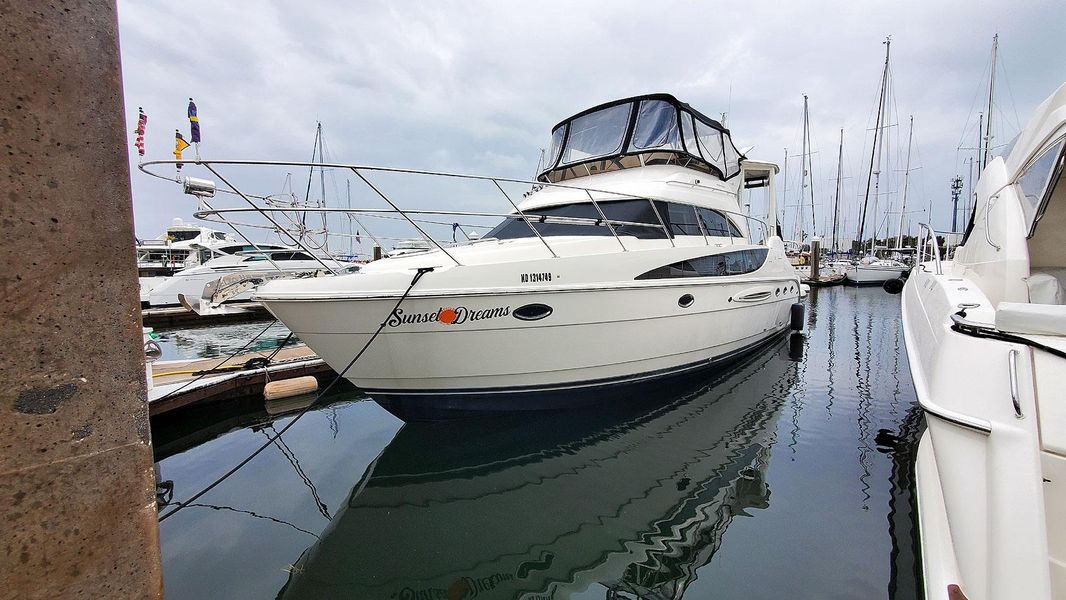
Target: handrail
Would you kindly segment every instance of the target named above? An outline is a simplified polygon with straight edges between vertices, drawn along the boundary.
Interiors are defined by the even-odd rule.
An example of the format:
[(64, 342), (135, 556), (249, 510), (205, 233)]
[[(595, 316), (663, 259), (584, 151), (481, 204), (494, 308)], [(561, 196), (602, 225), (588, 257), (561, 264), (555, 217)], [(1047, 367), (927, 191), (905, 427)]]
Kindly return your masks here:
[(994, 202), (999, 198), (998, 193), (989, 197), (989, 199), (986, 203), (984, 214), (984, 234), (987, 242), (996, 249), (997, 252), (1001, 250), (1001, 246), (995, 243), (990, 236), (989, 225), (990, 223), (989, 218)]
[(410, 218), (382, 192), (361, 174), (358, 169), (354, 167), (350, 169), (379, 196), (410, 223), (425, 239), (433, 244), (458, 266), (462, 264), (439, 243), (430, 236), (414, 221)]
[(933, 248), (932, 252), (934, 257), (936, 270), (936, 275), (943, 275), (942, 263), (936, 236), (936, 232), (927, 223), (919, 223), (920, 231), (920, 237), (925, 233), (929, 234), (924, 239), (924, 243), (919, 242), (919, 250), (918, 265), (924, 263), (925, 253), (925, 245), (931, 242)]
[[(657, 201), (672, 201), (664, 198), (636, 196), (622, 192), (549, 182), (534, 182), (518, 179), (439, 172), (412, 169), (364, 166), (340, 163), (246, 160), (199, 160), (164, 160), (143, 162), (137, 166), (142, 172), (166, 180), (176, 180), (152, 171), (151, 167), (163, 165), (198, 165), (208, 170), (229, 189), (222, 187), (200, 196), (200, 210), (193, 214), (198, 218), (224, 223), (232, 227), (237, 225), (269, 229), (292, 240), (296, 245), (312, 254), (319, 263), (331, 270), (316, 254), (321, 250), (331, 261), (337, 261), (322, 244), (312, 249), (304, 244), (313, 244), (299, 232), (300, 240), (273, 218), (272, 214), (281, 213), (291, 222), (291, 213), (344, 213), (350, 217), (361, 213), (371, 217), (403, 220), (416, 229), (420, 236), (458, 265), (462, 264), (446, 246), (428, 233), (419, 223), (440, 223), (411, 217), (415, 215), (439, 215), (520, 219), (527, 224), (552, 257), (560, 257), (533, 221), (580, 224), (587, 223), (607, 227), (623, 251), (628, 251), (615, 226), (651, 227), (662, 230), (671, 246), (676, 246), (673, 235), (660, 212)], [(272, 206), (268, 197), (244, 193), (214, 168), (221, 165), (332, 168), (350, 170), (388, 205), (389, 209), (372, 209), (334, 208), (292, 205)], [(491, 182), (514, 209), (514, 213), (407, 209), (401, 208), (367, 177), (363, 171), (433, 176)], [(600, 219), (576, 217), (554, 217), (523, 210), (515, 203), (504, 189), (500, 182), (560, 188), (585, 193)], [(608, 218), (594, 193), (622, 200), (647, 200), (651, 205), (658, 223), (620, 221)], [(215, 192), (238, 195), (248, 204), (248, 208), (214, 208), (204, 200)], [(757, 223), (762, 226), (763, 244), (767, 244), (771, 233), (763, 221), (741, 212), (716, 208), (717, 212)], [(235, 223), (224, 216), (231, 213), (256, 213), (270, 223)], [(753, 243), (753, 227), (748, 223), (745, 228), (748, 243)], [(697, 214), (705, 244), (709, 245), (708, 234)], [(364, 226), (368, 235), (376, 241), (377, 237)], [(734, 235), (729, 231), (730, 244), (735, 244)], [(253, 202), (252, 197), (261, 201), (262, 206)]]

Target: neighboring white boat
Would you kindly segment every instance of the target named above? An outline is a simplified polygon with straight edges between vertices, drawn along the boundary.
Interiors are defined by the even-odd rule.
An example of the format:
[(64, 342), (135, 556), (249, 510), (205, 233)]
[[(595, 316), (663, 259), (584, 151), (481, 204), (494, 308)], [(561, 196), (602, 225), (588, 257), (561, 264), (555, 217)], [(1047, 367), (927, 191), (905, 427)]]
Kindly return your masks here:
[[(902, 314), (907, 351), (918, 400), (926, 411), (928, 427), (919, 445), (916, 476), (926, 598), (948, 598), (948, 585), (958, 585), (969, 600), (1066, 598), (1066, 402), (1062, 401), (1066, 377), (1066, 183), (1062, 178), (1066, 137), (1066, 84), (1040, 106), (1005, 157), (992, 159), (984, 169), (976, 188), (976, 208), (965, 238), (951, 260), (941, 260), (935, 241), (931, 243), (932, 261), (922, 256), (903, 289)], [(937, 237), (924, 225), (919, 248)]]
[(849, 265), (844, 268), (846, 282), (857, 285), (870, 284), (881, 284), (891, 279), (898, 279), (911, 268), (905, 263), (892, 258), (880, 257), (876, 253), (867, 256)]
[(239, 241), (225, 232), (197, 225), (184, 223), (181, 218), (174, 218), (171, 225), (159, 239), (149, 240), (138, 240), (136, 247), (141, 302), (146, 303), (153, 288), (164, 282), (167, 278), (188, 267), (198, 265), (215, 256), (226, 253), (236, 251), (235, 245), (240, 245)]
[[(267, 273), (273, 274), (281, 272), (290, 275), (316, 272), (324, 269), (321, 261), (300, 249), (270, 244), (258, 244), (254, 247), (247, 245), (241, 246), (232, 254), (224, 254), (197, 266), (183, 269), (153, 288), (148, 297), (149, 306), (165, 306), (181, 304), (180, 295), (191, 302), (202, 297), (207, 285), (223, 277), (235, 274), (248, 275)], [(232, 301), (249, 300), (254, 290), (249, 289), (226, 299)], [(339, 269), (351, 268), (351, 264), (330, 262)]]
[[(758, 243), (756, 226), (766, 225), (743, 214), (739, 198), (743, 189), (771, 185), (777, 165), (747, 160), (735, 148), (726, 128), (666, 94), (631, 98), (600, 105), (565, 120), (554, 129), (547, 165), (533, 190), (483, 239), (415, 254), (370, 262), (359, 274), (265, 283), (254, 296), (339, 372), (377, 398), (439, 403), (447, 408), (483, 410), (569, 405), (609, 386), (649, 381), (707, 368), (757, 348), (789, 328), (793, 304), (805, 293), (778, 237), (764, 235)], [(384, 322), (382, 332), (350, 370), (347, 366)], [(421, 270), (424, 274), (398, 308), (393, 308)], [(771, 232), (776, 230), (776, 207), (770, 192)], [(348, 166), (361, 176), (371, 168)]]
[(395, 257), (410, 254), (429, 251), (432, 248), (429, 242), (423, 239), (410, 239), (397, 242), (392, 249), (386, 252), (385, 257)]

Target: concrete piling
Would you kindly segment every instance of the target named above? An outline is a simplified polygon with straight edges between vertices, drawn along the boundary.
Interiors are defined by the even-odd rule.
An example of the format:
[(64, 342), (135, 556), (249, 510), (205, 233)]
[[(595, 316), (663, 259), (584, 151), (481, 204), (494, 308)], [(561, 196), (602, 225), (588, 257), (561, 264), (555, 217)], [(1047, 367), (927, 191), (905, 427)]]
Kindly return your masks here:
[(162, 596), (155, 492), (135, 263), (130, 178), (119, 56), (116, 8), (113, 0), (48, 3), (0, 0), (0, 139), (0, 255), (2, 290), (0, 297), (0, 542), (0, 598), (153, 598)]

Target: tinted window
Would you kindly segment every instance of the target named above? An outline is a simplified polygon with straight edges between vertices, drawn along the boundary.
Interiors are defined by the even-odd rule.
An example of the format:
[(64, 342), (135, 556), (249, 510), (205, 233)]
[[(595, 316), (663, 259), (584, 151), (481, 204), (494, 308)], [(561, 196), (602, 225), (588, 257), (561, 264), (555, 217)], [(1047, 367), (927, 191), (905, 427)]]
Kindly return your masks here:
[[(288, 261), (311, 260), (315, 259), (311, 256), (302, 252), (271, 252), (269, 254), (269, 259), (275, 261)], [(264, 254), (251, 256), (245, 259), (246, 262), (255, 261), (266, 261), (268, 256)]]
[(693, 206), (671, 203), (666, 203), (668, 207), (665, 216), (666, 220), (672, 235), (685, 235), (702, 236), (703, 234), (699, 226), (696, 215), (696, 210)]
[(708, 209), (700, 208), (698, 212), (701, 220), (708, 236), (717, 237), (743, 237), (739, 229), (722, 214), (716, 211)]
[(168, 231), (167, 237), (174, 241), (188, 241), (196, 238), (200, 235), (200, 231), (182, 231), (176, 230), (174, 231)]
[(728, 252), (701, 257), (668, 265), (654, 269), (635, 278), (638, 280), (689, 277), (724, 276), (749, 273), (758, 270), (765, 261), (768, 251), (765, 247), (752, 249)]
[[(617, 235), (628, 235), (643, 239), (664, 238), (660, 218), (666, 224), (671, 235), (704, 236), (700, 226), (701, 221), (708, 237), (744, 237), (739, 229), (721, 213), (713, 210), (655, 200), (658, 215), (648, 200), (599, 201), (600, 208), (609, 220), (644, 224), (648, 225), (614, 224)], [(612, 234), (605, 224), (594, 222), (603, 220), (592, 203), (578, 203), (530, 210), (525, 212), (542, 236), (604, 236)], [(513, 239), (534, 236), (528, 224), (519, 219), (509, 218), (484, 236), (488, 238)], [(579, 218), (593, 221), (586, 223), (566, 223), (565, 218)]]
[[(612, 234), (604, 223), (595, 223), (603, 219), (591, 202), (541, 208), (524, 212), (542, 236), (608, 236)], [(614, 225), (616, 233), (644, 239), (665, 237), (659, 220), (650, 202), (646, 200), (603, 201), (598, 203), (605, 216), (611, 221), (624, 221), (632, 223), (645, 223), (648, 225)], [(535, 236), (528, 224), (520, 219), (509, 218), (485, 235), (486, 238), (509, 239), (530, 237)], [(564, 223), (566, 218), (590, 219), (587, 223)]]

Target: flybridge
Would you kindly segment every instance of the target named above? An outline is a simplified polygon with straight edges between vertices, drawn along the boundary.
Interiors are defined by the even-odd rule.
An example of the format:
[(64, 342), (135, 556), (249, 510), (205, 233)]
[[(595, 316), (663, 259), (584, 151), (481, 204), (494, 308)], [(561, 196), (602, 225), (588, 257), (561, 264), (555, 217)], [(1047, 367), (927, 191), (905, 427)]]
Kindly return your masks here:
[(728, 130), (719, 122), (706, 116), (668, 94), (653, 94), (614, 101), (588, 109), (560, 123), (554, 128), (546, 165), (538, 177), (540, 181), (552, 183), (614, 170), (660, 164), (675, 164), (712, 174), (724, 180), (729, 179), (739, 173), (741, 156), (733, 144)]

